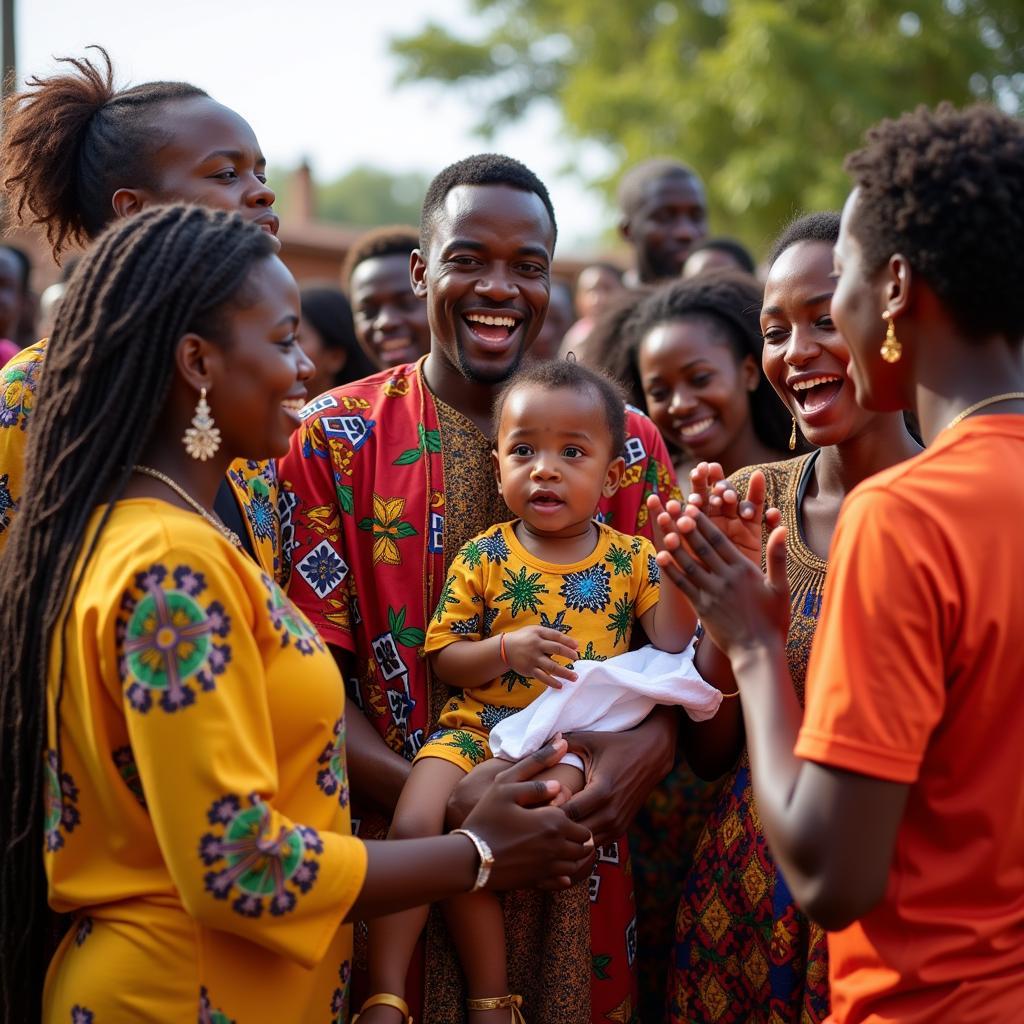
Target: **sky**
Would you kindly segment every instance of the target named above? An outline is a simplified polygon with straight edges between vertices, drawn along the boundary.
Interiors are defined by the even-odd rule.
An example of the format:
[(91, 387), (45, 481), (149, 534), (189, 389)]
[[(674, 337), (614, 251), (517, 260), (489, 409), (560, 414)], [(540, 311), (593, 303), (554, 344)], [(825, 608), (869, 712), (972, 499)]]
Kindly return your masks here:
[(121, 85), (168, 78), (193, 82), (250, 120), (271, 167), (292, 167), (307, 157), (317, 177), (327, 181), (363, 162), (395, 171), (421, 170), (431, 176), (445, 165), (471, 153), (495, 149), (523, 160), (546, 182), (556, 207), (562, 254), (586, 247), (613, 223), (613, 215), (576, 174), (563, 172), (570, 161), (590, 177), (607, 169), (606, 158), (597, 147), (571, 148), (562, 138), (554, 109), (540, 110), (487, 143), (472, 132), (481, 103), (473, 87), (453, 89), (430, 83), (395, 86), (398, 65), (387, 49), (391, 36), (413, 34), (431, 18), (461, 33), (478, 25), (467, 0), (289, 0), (248, 0), (240, 4), (220, 4), (202, 0), (177, 0), (172, 4), (142, 0), (17, 0), (18, 79), (55, 70), (54, 56), (81, 55), (89, 43), (101, 43), (110, 51)]

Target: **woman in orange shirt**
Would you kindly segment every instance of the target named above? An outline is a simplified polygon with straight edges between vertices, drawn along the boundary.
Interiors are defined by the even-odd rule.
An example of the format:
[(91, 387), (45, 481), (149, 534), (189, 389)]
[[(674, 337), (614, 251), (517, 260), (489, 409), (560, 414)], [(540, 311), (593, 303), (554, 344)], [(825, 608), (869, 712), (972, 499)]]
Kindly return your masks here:
[[(588, 832), (556, 808), (518, 806), (546, 801), (555, 791), (529, 779), (544, 757), (512, 767), (466, 819), (465, 834), (408, 842), (366, 843), (350, 835), (343, 681), (321, 637), (211, 508), (219, 483), (232, 460), (281, 456), (298, 421), (312, 365), (298, 345), (299, 293), (270, 236), (237, 214), (181, 205), (148, 209), (109, 228), (82, 260), (62, 301), (28, 443), (24, 504), (0, 564), (0, 700), (0, 1019), (7, 1024), (39, 1021), (54, 1024), (125, 1021), (172, 1023), (346, 1020), (352, 915), (370, 918), (484, 886), (565, 885), (593, 854)], [(65, 934), (41, 983), (50, 953), (47, 904), (64, 917)], [(561, 740), (545, 752), (551, 760), (567, 749)]]
[(1024, 829), (1024, 708), (1017, 693), (1024, 674), (1024, 591), (1018, 579), (1024, 559), (1024, 290), (1024, 124), (988, 106), (958, 111), (945, 105), (880, 123), (846, 164), (856, 184), (846, 204), (835, 252), (836, 287), (831, 310), (851, 349), (850, 371), (861, 405), (879, 411), (913, 408), (929, 447), (925, 452), (864, 482), (846, 499), (834, 536), (821, 619), (808, 672), (803, 716), (788, 678), (783, 640), (789, 615), (784, 528), (772, 531), (763, 575), (698, 508), (688, 506), (658, 560), (695, 605), (711, 637), (730, 659), (739, 685), (756, 796), (769, 843), (798, 902), (828, 930), (834, 1021), (991, 1023), (1019, 1019), (1024, 981)]

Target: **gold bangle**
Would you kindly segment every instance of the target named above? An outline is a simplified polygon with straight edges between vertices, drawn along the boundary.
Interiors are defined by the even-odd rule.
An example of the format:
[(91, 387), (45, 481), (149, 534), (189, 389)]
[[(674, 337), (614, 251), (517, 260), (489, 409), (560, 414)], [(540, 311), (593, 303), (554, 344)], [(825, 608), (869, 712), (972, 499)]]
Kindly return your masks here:
[(740, 691), (737, 687), (737, 690), (730, 693), (725, 693), (720, 691), (722, 694), (722, 698), (726, 699), (738, 697), (740, 695)]

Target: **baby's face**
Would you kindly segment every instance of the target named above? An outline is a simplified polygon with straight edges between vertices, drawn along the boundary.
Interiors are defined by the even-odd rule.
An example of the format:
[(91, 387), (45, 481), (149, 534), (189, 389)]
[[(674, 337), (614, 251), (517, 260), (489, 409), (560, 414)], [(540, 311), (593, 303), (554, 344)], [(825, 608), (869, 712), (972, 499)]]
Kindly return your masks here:
[(495, 452), (500, 491), (512, 512), (536, 532), (552, 537), (573, 536), (594, 516), (601, 496), (614, 494), (622, 469), (622, 459), (612, 451), (612, 440), (601, 398), (590, 390), (548, 389), (526, 384), (508, 393), (502, 409)]

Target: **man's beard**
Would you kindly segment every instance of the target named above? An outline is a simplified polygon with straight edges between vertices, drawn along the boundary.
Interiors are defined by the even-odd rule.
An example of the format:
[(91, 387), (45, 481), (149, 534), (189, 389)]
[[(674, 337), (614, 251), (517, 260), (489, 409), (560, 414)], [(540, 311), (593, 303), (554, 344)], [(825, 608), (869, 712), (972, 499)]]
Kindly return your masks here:
[(489, 369), (482, 372), (472, 367), (466, 357), (461, 343), (457, 341), (456, 345), (458, 365), (461, 373), (470, 383), (488, 386), (502, 384), (511, 378), (518, 369), (524, 356), (524, 347), (520, 344), (513, 361), (509, 366), (502, 368)]

